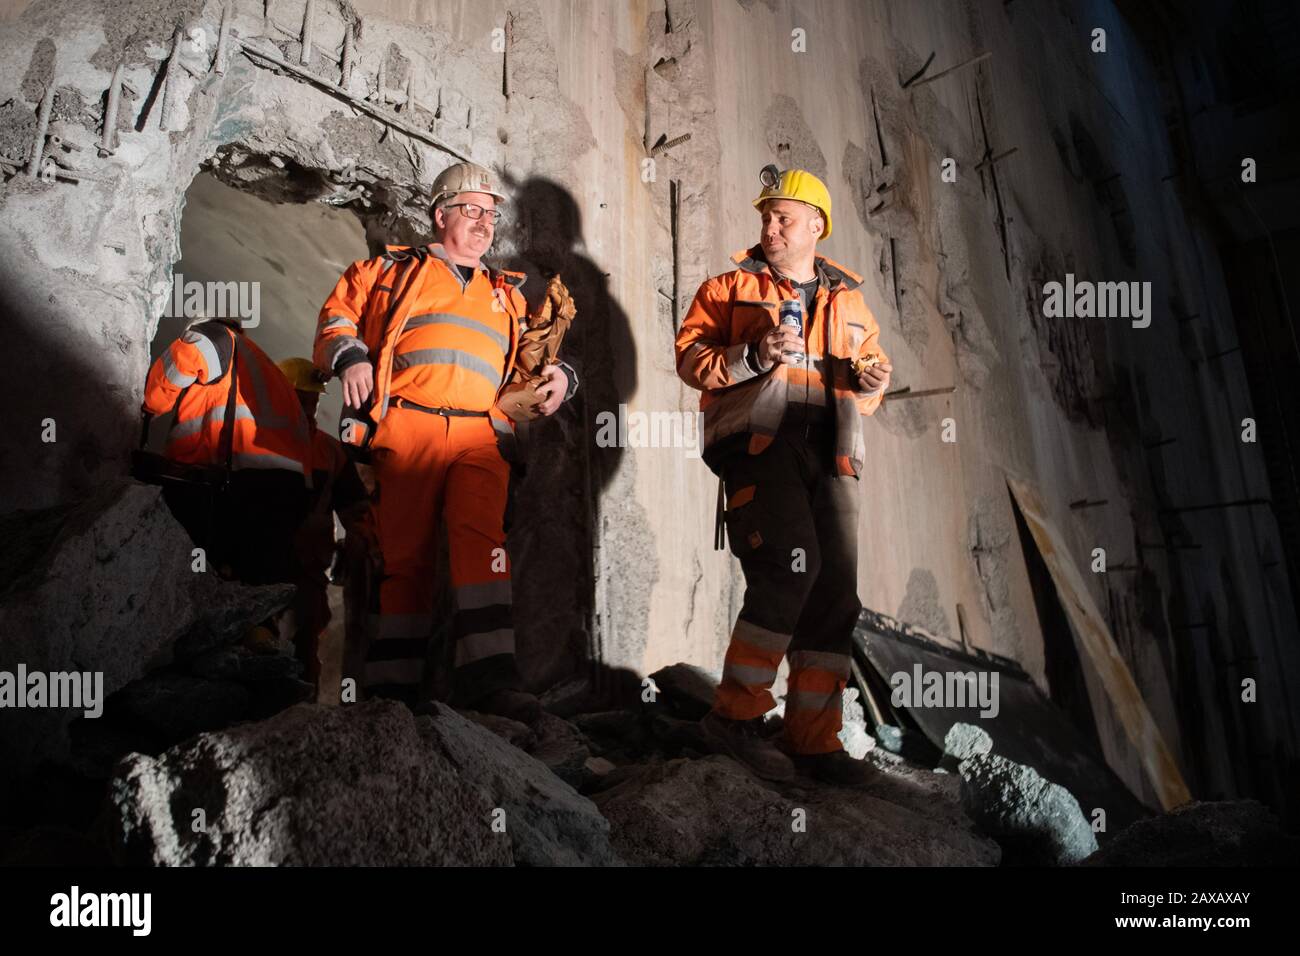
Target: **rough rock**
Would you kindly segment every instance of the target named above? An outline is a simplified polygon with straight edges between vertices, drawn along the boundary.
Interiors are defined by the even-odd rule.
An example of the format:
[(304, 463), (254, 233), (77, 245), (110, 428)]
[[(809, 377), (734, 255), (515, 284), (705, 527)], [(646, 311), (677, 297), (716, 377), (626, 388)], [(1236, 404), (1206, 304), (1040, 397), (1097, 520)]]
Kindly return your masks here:
[[(705, 739), (699, 721), (680, 719), (669, 715), (662, 710), (649, 712), (646, 719), (646, 725), (653, 738), (655, 750), (669, 756), (698, 756), (712, 751)], [(608, 751), (616, 756), (620, 755), (616, 751)]]
[(219, 729), (252, 716), (253, 699), (247, 688), (233, 681), (212, 680), (174, 673), (152, 674), (127, 686), (112, 702), (114, 710), (121, 709), (123, 716), (170, 744), (176, 743), (202, 732)]
[(615, 772), (618, 768), (612, 762), (600, 757), (590, 757), (585, 762), (584, 767), (593, 774), (598, 777), (605, 777)]
[(588, 764), (592, 757), (586, 741), (580, 730), (568, 721), (549, 713), (544, 712), (533, 725), (534, 736), (531, 746), (526, 748), (531, 755), (545, 765), (562, 780), (579, 789), (589, 782), (593, 772)]
[(654, 749), (654, 738), (642, 714), (624, 710), (614, 710), (575, 715), (571, 721), (585, 737), (593, 754), (607, 757), (616, 761), (627, 761), (644, 755)]
[(593, 770), (591, 752), (581, 731), (569, 721), (545, 711), (530, 725), (499, 716), (471, 711), (461, 711), (462, 715), (495, 734), (503, 740), (540, 761), (558, 777), (566, 783), (580, 791), (601, 774)]
[(258, 681), (297, 676), (302, 670), (302, 664), (289, 654), (267, 654), (255, 653), (242, 646), (224, 646), (206, 652), (191, 660), (188, 665), (189, 671), (196, 676), (214, 679), (226, 679), (242, 681)]
[[(403, 705), (383, 700), (343, 708), (301, 704), (268, 720), (201, 736), (156, 758), (134, 755), (122, 762), (110, 786), (108, 837), (116, 859), (121, 863), (169, 865), (507, 865), (512, 862), (511, 841), (491, 829), (492, 800), (426, 741), (426, 731)], [(201, 829), (194, 826), (199, 809), (206, 819)], [(462, 718), (460, 725), (488, 735)]]
[(992, 750), (992, 739), (986, 731), (972, 724), (958, 722), (953, 724), (945, 736), (944, 744), (945, 754), (959, 762), (966, 759), (990, 754)]
[(1074, 863), (1094, 852), (1099, 844), (1076, 799), (1066, 788), (1046, 780), (1035, 769), (987, 752), (978, 752), (982, 742), (972, 735), (965, 740), (953, 740), (956, 745), (976, 748), (973, 754), (959, 764), (963, 805), (982, 830), (995, 837), (1008, 855), (1010, 862), (1041, 865)]
[(676, 663), (654, 672), (650, 676), (658, 690), (655, 701), (665, 706), (673, 715), (686, 720), (699, 720), (711, 709), (718, 684), (703, 668), (683, 663)]
[[(210, 582), (205, 583), (204, 590), (213, 592), (204, 596), (205, 601), (193, 623), (174, 645), (173, 654), (176, 659), (187, 661), (239, 641), (252, 626), (273, 616), (288, 606), (294, 597), (295, 589), (291, 583), (249, 587), (209, 574)], [(283, 649), (291, 646), (282, 638), (278, 645)], [(207, 586), (214, 581), (218, 587)]]
[(593, 691), (590, 681), (583, 676), (560, 681), (543, 692), (539, 699), (545, 711), (561, 717), (568, 717), (583, 710), (593, 695)]
[(996, 844), (974, 832), (960, 811), (953, 788), (919, 788), (910, 783), (894, 782), (865, 791), (828, 787), (805, 789), (794, 786), (781, 788), (761, 782), (728, 757), (712, 756), (700, 760), (678, 759), (649, 767), (592, 797), (610, 822), (615, 846), (629, 863), (644, 865), (995, 865), (1001, 856)]
[(875, 747), (876, 741), (867, 730), (866, 724), (865, 711), (859, 700), (859, 690), (855, 687), (846, 687), (842, 693), (842, 726), (838, 738), (846, 752), (856, 759), (862, 759)]
[[(249, 625), (288, 605), (293, 586), (246, 587), (191, 568), (192, 541), (164, 504), (159, 489), (130, 480), (111, 484), (72, 507), (10, 514), (0, 521), (0, 535), (7, 542), (0, 599), (0, 670), (14, 672), (20, 662), (31, 672), (89, 671), (102, 673), (105, 697), (176, 655), (198, 653), (235, 641)], [(62, 760), (68, 753), (67, 725), (82, 714), (80, 710), (14, 709), (0, 725), (0, 760), (17, 772), (43, 758)]]
[(493, 733), (513, 746), (527, 751), (535, 736), (532, 728), (527, 724), (500, 715), (468, 710), (464, 710), (463, 716)]
[(1300, 838), (1282, 831), (1277, 818), (1266, 806), (1254, 800), (1192, 802), (1161, 815), (1137, 821), (1112, 837), (1105, 846), (1082, 861), (1085, 866), (1294, 866), (1300, 864)]
[(591, 801), (553, 774), (545, 764), (503, 741), (499, 737), (446, 706), (437, 703), (432, 716), (420, 718), (420, 734), (459, 771), (463, 779), (472, 782), (488, 793), (494, 808), (505, 809), (505, 819), (515, 861), (522, 865), (612, 865), (620, 862), (610, 842), (609, 825)]

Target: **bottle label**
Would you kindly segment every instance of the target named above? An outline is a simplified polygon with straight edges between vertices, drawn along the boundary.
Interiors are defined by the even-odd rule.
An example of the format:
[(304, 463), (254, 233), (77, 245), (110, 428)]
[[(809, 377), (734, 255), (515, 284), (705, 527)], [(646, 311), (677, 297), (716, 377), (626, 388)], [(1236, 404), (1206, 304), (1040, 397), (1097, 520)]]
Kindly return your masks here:
[(802, 334), (803, 326), (803, 317), (804, 311), (802, 301), (796, 298), (782, 301), (779, 310), (780, 324), (799, 329)]
[[(791, 327), (803, 335), (803, 323), (804, 311), (802, 301), (796, 298), (782, 301), (779, 310), (779, 321), (781, 325)], [(784, 355), (791, 356), (801, 361), (805, 358), (802, 350), (798, 351), (784, 351)]]

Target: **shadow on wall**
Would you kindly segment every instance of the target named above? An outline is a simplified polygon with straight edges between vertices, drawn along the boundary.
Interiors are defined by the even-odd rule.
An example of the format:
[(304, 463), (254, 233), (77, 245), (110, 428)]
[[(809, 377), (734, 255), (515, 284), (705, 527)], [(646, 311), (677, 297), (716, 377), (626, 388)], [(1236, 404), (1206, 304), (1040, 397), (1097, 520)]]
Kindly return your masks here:
[(139, 435), (138, 402), (127, 379), (137, 363), (145, 369), (145, 358), (131, 354), (141, 346), (124, 327), (123, 314), (132, 315), (131, 309), (116, 302), (105, 305), (96, 288), (69, 289), (64, 278), (30, 274), (8, 250), (0, 251), (0, 267), (6, 279), (0, 291), (0, 309), (7, 327), (4, 398), (7, 420), (12, 423), (0, 447), (0, 514), (20, 509), (70, 506), (98, 487), (107, 476), (126, 472), (128, 448), (133, 446)]
[(515, 587), (520, 664), (531, 685), (543, 687), (600, 660), (593, 627), (598, 610), (594, 567), (602, 497), (621, 461), (624, 449), (597, 447), (595, 421), (601, 410), (614, 412), (635, 393), (637, 384), (635, 345), (627, 315), (609, 291), (608, 275), (584, 254), (581, 215), (575, 198), (565, 187), (542, 177), (507, 183), (512, 198), (507, 208), (513, 224), (504, 238), (501, 266), (528, 274), (524, 289), (531, 308), (538, 304), (549, 276), (559, 273), (577, 305), (577, 315), (561, 353), (577, 370), (581, 382), (577, 395), (549, 420), (531, 425), (526, 442), (526, 478), (517, 489), (509, 549), (520, 570)]

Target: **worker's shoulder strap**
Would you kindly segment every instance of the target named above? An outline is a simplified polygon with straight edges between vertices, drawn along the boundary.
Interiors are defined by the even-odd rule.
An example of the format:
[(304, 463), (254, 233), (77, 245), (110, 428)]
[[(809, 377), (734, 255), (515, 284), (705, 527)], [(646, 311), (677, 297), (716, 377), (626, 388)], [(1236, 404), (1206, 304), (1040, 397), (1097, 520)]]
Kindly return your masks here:
[(236, 338), (237, 333), (232, 329), (224, 327), (231, 354), (229, 361), (230, 379), (219, 447), (219, 460), (224, 467), (226, 481), (228, 485), (233, 467), (233, 436), (235, 427), (238, 380), (238, 352)]
[(400, 278), (428, 258), (427, 248), (420, 246), (388, 246), (382, 253), (358, 264), (366, 267), (362, 270), (368, 284), (364, 292), (367, 306), (377, 295), (386, 295), (395, 300)]
[(715, 527), (714, 550), (721, 551), (726, 549), (726, 539), (725, 516), (726, 503), (724, 479), (720, 473), (718, 480), (718, 485), (715, 515)]
[(416, 268), (430, 258), (427, 246), (387, 246), (384, 252), (368, 261), (374, 264), (372, 271), (374, 278), (368, 294), (384, 293), (394, 296), (398, 290), (398, 280), (404, 275), (414, 272)]
[(525, 273), (495, 268), (491, 266), (486, 266), (490, 282), (495, 286), (499, 283), (503, 284), (521, 292), (523, 286), (527, 278)]
[[(205, 351), (205, 362), (210, 370), (213, 362), (211, 355), (215, 354), (219, 373), (201, 385), (212, 385), (222, 380), (233, 365), (236, 332), (224, 322), (209, 320), (187, 327), (180, 339)], [(183, 388), (177, 397), (172, 409), (172, 419), (169, 429), (174, 428), (185, 398), (192, 388), (201, 387), (195, 382)], [(144, 449), (147, 445), (149, 424), (146, 419), (142, 429), (139, 448)], [(233, 401), (234, 391), (232, 382), (227, 421), (233, 423)]]
[(429, 257), (427, 247), (415, 246), (414, 247), (390, 248), (381, 258), (384, 264), (379, 280), (371, 289), (371, 294), (382, 292), (389, 296), (383, 327), (386, 333), (402, 301), (404, 294), (410, 287), (420, 267)]
[(182, 337), (193, 344), (199, 344), (200, 339), (215, 352), (218, 362), (219, 374), (204, 384), (212, 384), (221, 380), (232, 366), (232, 360), (235, 349), (235, 337), (237, 333), (225, 323), (217, 320), (209, 320), (190, 326)]
[(394, 268), (410, 263), (419, 263), (430, 257), (426, 246), (411, 246), (405, 247), (391, 246), (374, 260), (379, 263), (379, 284), (387, 284), (385, 280), (392, 275)]

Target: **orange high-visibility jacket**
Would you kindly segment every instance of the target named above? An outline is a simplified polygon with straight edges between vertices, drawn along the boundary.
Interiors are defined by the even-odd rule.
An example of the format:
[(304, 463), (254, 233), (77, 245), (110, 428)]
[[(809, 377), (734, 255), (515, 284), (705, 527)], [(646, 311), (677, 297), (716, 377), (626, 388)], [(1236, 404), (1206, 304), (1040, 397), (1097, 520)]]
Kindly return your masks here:
[[(320, 369), (335, 374), (360, 359), (373, 363), (375, 379), (369, 414), (376, 423), (384, 418), (393, 397), (401, 397), (422, 405), (488, 412), (499, 438), (508, 445), (513, 436), (513, 422), (495, 406), (513, 371), (519, 336), (526, 327), (526, 301), (520, 291), (524, 274), (482, 267), (465, 283), (439, 242), (421, 247), (386, 246), (386, 254), (350, 264), (320, 311), (312, 360)], [(351, 435), (345, 425), (345, 442), (365, 444), (364, 424), (352, 420)]]
[(850, 361), (873, 353), (888, 361), (878, 344), (879, 328), (859, 289), (863, 278), (822, 256), (816, 257), (816, 269), (821, 280), (807, 328), (808, 369), (777, 363), (771, 371), (759, 372), (747, 361), (746, 350), (779, 324), (779, 303), (797, 296), (790, 282), (773, 276), (758, 245), (732, 256), (739, 268), (708, 279), (701, 285), (676, 337), (677, 374), (691, 387), (701, 390), (700, 407), (704, 417), (704, 460), (714, 466), (718, 453), (748, 435), (747, 451), (754, 455), (768, 448), (793, 398), (827, 406), (835, 421), (835, 457), (837, 474), (859, 475), (866, 454), (861, 415), (874, 414), (883, 393), (860, 392)]
[(293, 387), (273, 361), (235, 325), (211, 320), (191, 326), (151, 365), (144, 392), (144, 409), (154, 415), (164, 414), (176, 407), (176, 418), (168, 434), (164, 455), (182, 463), (224, 466), (220, 442), (230, 391), (232, 357), (238, 357), (234, 430), (232, 436), (232, 469), (284, 469), (308, 476), (311, 448), (308, 424)]

